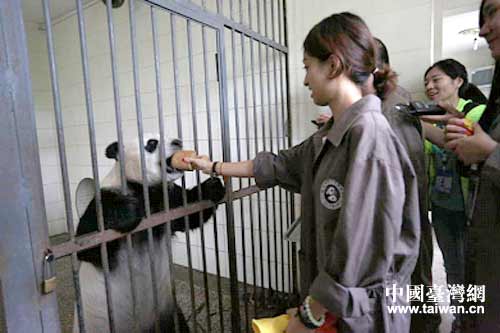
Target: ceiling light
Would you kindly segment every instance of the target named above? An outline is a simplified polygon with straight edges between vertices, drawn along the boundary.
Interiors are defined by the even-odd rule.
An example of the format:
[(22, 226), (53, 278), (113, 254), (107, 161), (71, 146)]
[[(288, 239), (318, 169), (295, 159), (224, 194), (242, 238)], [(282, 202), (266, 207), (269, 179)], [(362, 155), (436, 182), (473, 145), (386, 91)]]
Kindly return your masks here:
[(464, 36), (471, 35), (473, 38), (473, 43), (472, 47), (475, 52), (478, 49), (479, 45), (479, 33), (480, 29), (476, 27), (473, 28), (470, 28), (462, 30), (458, 32), (459, 34)]
[(479, 33), (480, 29), (476, 27), (472, 28), (470, 28), (459, 31), (458, 33), (462, 35), (472, 35), (476, 36), (480, 34)]

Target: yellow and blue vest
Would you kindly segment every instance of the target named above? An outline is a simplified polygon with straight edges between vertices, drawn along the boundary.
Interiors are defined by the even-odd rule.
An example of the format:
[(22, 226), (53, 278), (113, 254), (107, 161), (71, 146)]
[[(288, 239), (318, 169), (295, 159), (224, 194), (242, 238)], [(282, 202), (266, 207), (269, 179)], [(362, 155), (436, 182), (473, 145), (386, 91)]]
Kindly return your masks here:
[[(460, 176), (457, 170), (457, 164), (458, 160), (453, 153), (439, 147), (426, 140), (425, 143), (425, 151), (429, 159), (428, 161), (430, 181), (430, 196), (431, 204), (452, 210), (458, 211), (465, 210), (465, 203), (468, 195), (469, 179), (466, 177)], [(478, 123), (487, 105), (478, 105), (469, 100), (459, 99), (456, 109), (461, 112), (467, 112), (465, 118)], [(445, 193), (437, 189), (436, 181), (438, 170), (444, 172), (451, 177), (450, 191)]]

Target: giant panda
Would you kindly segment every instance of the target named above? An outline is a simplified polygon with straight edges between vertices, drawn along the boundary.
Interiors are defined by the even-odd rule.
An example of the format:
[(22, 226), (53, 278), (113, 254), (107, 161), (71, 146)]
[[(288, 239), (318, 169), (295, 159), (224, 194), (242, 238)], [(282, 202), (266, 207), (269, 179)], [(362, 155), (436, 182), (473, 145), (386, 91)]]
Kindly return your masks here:
[[(147, 231), (142, 231), (132, 235), (133, 250), (131, 254), (133, 275), (136, 293), (136, 303), (137, 321), (134, 320), (126, 241), (125, 237), (107, 244), (108, 258), (110, 270), (109, 282), (113, 307), (113, 315), (116, 332), (132, 332), (136, 323), (140, 332), (153, 332), (155, 327), (155, 316)], [(112, 229), (124, 233), (133, 230), (145, 216), (145, 209), (139, 145), (136, 141), (124, 143), (124, 157), (127, 191), (124, 196), (121, 191), (120, 164), (117, 141), (106, 147), (106, 157), (115, 160), (114, 166), (101, 183), (101, 194), (105, 229)], [(85, 328), (87, 332), (110, 332), (103, 269), (99, 246), (78, 253), (78, 257), (81, 262), (78, 272), (80, 284)], [(153, 254), (155, 265), (159, 319), (161, 332), (174, 332), (172, 320), (168, 320), (167, 309), (172, 309), (174, 302), (168, 295), (167, 288), (170, 277), (167, 270), (168, 254), (166, 248), (166, 227), (171, 227), (172, 233), (185, 231), (185, 220), (181, 218), (153, 228)], [(162, 211), (164, 205), (159, 135), (144, 135), (144, 145), (145, 161), (151, 213)], [(182, 176), (182, 172), (173, 168), (170, 163), (173, 154), (182, 148), (181, 140), (168, 138), (165, 142), (166, 172), (168, 184), (169, 207), (173, 208), (183, 205), (182, 190), (174, 181)], [(90, 202), (79, 221), (76, 236), (98, 231), (95, 199)], [(202, 199), (219, 202), (225, 194), (225, 189), (219, 178), (210, 178), (200, 184)], [(200, 227), (200, 213), (189, 215), (189, 228), (194, 229)], [(198, 186), (187, 190), (187, 202), (198, 201)], [(182, 332), (189, 332), (188, 325), (179, 309), (178, 320)], [(210, 219), (213, 211), (210, 207), (202, 212), (204, 222)], [(73, 332), (79, 332), (75, 303), (75, 318)]]

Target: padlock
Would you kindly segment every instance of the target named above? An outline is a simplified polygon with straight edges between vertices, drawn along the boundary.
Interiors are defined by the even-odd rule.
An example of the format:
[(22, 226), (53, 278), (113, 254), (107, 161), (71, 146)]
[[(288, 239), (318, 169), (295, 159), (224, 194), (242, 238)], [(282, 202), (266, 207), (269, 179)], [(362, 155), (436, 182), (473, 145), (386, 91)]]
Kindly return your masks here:
[(44, 258), (43, 269), (43, 274), (42, 291), (44, 294), (48, 294), (52, 292), (56, 289), (56, 277), (54, 265), (54, 256), (50, 248), (46, 253)]

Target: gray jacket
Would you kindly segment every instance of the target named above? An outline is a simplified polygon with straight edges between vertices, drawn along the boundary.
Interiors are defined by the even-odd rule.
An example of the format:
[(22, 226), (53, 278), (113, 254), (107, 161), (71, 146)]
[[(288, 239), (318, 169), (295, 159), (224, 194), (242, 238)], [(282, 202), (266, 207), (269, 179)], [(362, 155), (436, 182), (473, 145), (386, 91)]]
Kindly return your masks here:
[[(475, 322), (470, 332), (487, 333), (500, 331), (500, 321), (499, 317), (500, 309), (500, 196), (500, 144), (499, 144), (482, 166), (477, 197), (474, 208), (472, 225), (468, 230), (469, 236), (467, 246), (468, 252), (466, 258), (466, 284), (485, 285), (485, 303), (479, 302), (474, 302), (469, 305), (485, 305), (485, 315), (471, 315), (470, 319)], [(494, 140), (500, 142), (500, 114), (491, 127), (489, 134)], [(500, 110), (500, 98), (497, 102), (497, 110)]]
[(300, 259), (302, 296), (309, 294), (340, 319), (339, 332), (409, 332), (409, 315), (388, 315), (385, 305), (406, 305), (404, 294), (396, 297), (396, 303), (392, 303), (392, 297), (386, 297), (384, 287), (396, 284), (397, 288), (404, 288), (410, 281), (419, 250), (420, 228), (417, 181), (410, 160), (381, 112), (380, 98), (370, 94), (351, 106), (334, 124), (332, 119), (316, 133), (300, 144), (290, 149), (280, 151), (277, 156), (270, 153), (259, 153), (254, 161), (254, 173), (258, 187), (266, 188), (278, 185), (294, 192), (302, 194), (301, 205), (302, 226)]
[[(421, 124), (418, 118), (393, 108), (398, 103), (408, 104), (411, 99), (411, 94), (399, 86), (387, 96), (382, 103), (382, 111), (399, 140), (405, 148), (412, 163), (418, 182), (421, 231), (420, 251), (416, 266), (411, 278), (412, 285), (417, 285), (432, 286), (432, 267), (433, 251), (432, 228), (428, 216), (428, 177), (426, 165), (426, 156), (424, 148), (424, 143)], [(411, 332), (419, 333), (426, 332), (434, 332), (440, 323), (440, 314), (412, 314)], [(424, 305), (419, 302), (412, 302), (412, 305)], [(424, 302), (430, 305), (435, 305), (434, 303)]]

